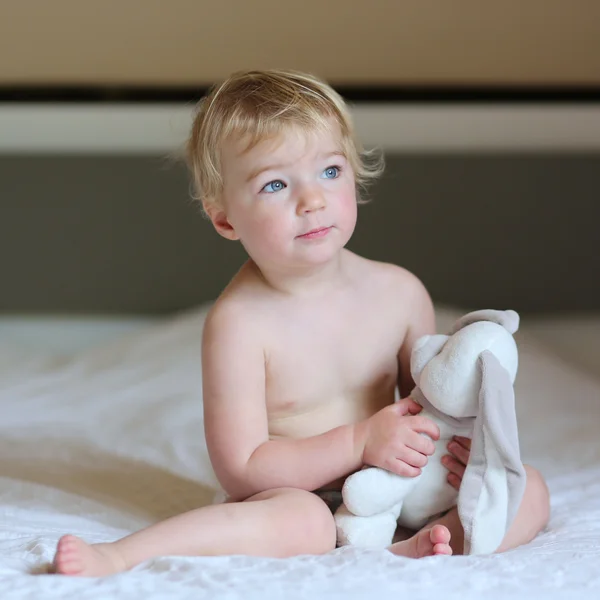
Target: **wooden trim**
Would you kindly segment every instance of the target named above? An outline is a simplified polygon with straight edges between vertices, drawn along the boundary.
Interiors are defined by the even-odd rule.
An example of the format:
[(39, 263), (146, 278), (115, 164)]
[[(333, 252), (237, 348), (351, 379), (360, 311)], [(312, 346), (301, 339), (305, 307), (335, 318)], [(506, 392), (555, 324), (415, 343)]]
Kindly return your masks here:
[[(527, 103), (523, 104), (489, 103), (363, 103), (351, 106), (359, 137), (366, 146), (378, 146), (388, 152), (600, 152), (600, 103), (577, 104), (569, 103)], [(192, 104), (176, 103), (6, 103), (0, 104), (0, 154), (62, 154), (69, 153), (173, 155), (181, 149), (189, 131), (192, 113)]]

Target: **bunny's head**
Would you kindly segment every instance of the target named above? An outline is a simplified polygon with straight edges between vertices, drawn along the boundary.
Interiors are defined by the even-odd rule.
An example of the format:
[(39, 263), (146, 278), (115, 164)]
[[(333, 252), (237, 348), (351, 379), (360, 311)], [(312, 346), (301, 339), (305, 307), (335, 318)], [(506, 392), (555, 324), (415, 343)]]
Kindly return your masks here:
[(478, 410), (482, 378), (481, 368), (478, 360), (484, 351), (488, 351), (495, 355), (501, 365), (508, 373), (512, 385), (516, 376), (518, 364), (518, 351), (513, 335), (518, 329), (519, 317), (515, 311), (482, 310), (467, 314), (456, 323), (450, 335), (437, 335), (425, 336), (416, 341), (411, 357), (411, 373), (415, 382), (432, 405), (442, 412), (456, 418), (476, 416)]

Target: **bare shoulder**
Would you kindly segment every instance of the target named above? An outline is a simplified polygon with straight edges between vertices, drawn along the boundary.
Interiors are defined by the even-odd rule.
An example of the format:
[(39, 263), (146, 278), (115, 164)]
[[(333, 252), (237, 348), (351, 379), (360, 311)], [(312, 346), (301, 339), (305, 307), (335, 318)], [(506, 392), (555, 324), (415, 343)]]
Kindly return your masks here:
[(407, 269), (396, 264), (371, 260), (361, 257), (357, 257), (362, 274), (363, 279), (380, 292), (389, 292), (395, 298), (401, 299), (408, 304), (427, 302), (431, 301), (429, 294), (424, 284), (417, 276)]
[(260, 325), (256, 315), (260, 312), (257, 308), (257, 297), (254, 289), (255, 285), (252, 274), (243, 267), (219, 296), (207, 314), (204, 329), (204, 338), (211, 339), (216, 337), (223, 338), (230, 336), (241, 337), (245, 334), (259, 334)]

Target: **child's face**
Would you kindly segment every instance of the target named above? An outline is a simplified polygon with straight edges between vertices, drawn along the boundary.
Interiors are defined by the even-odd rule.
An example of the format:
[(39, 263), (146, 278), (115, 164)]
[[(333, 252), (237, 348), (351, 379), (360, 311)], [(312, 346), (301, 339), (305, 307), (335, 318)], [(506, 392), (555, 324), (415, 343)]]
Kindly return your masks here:
[(247, 252), (258, 265), (280, 268), (304, 267), (322, 264), (334, 257), (348, 242), (356, 226), (357, 208), (355, 179), (350, 164), (341, 153), (339, 127), (333, 122), (330, 131), (305, 135), (293, 132), (274, 140), (263, 141), (247, 152), (240, 140), (224, 144), (222, 155), (222, 170), (224, 185), (221, 217), (225, 219), (227, 230), (219, 232), (231, 239), (240, 239)]

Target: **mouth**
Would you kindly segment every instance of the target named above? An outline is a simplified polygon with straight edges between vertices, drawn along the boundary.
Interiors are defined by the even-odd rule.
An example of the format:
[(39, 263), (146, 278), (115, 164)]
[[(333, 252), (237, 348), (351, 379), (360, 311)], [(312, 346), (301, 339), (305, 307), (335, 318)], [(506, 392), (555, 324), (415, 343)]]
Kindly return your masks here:
[(298, 239), (312, 239), (324, 237), (330, 232), (333, 227), (320, 227), (312, 230), (304, 234), (297, 236)]

